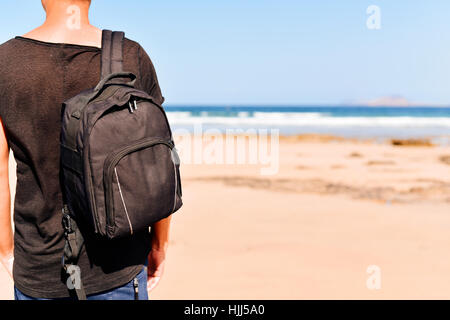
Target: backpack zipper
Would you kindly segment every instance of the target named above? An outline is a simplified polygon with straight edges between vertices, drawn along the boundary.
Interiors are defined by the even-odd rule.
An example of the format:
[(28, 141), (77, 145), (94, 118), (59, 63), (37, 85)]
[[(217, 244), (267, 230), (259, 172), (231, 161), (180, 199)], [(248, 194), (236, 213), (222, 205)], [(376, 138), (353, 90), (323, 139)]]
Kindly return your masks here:
[(139, 300), (139, 282), (137, 278), (137, 277), (133, 279), (134, 295), (134, 300)]
[[(174, 201), (173, 207), (172, 209), (172, 213), (170, 214), (173, 214), (175, 210), (177, 201), (178, 182), (178, 175), (175, 161), (172, 154), (172, 160), (174, 169), (175, 183)], [(176, 152), (175, 148), (172, 148), (172, 153), (176, 153)], [(178, 159), (179, 159), (178, 154), (176, 154), (177, 158)]]
[(87, 167), (89, 174), (87, 178), (87, 181), (89, 186), (88, 191), (90, 196), (89, 199), (89, 205), (91, 208), (93, 212), (93, 216), (95, 233), (101, 232), (100, 231), (100, 225), (98, 213), (96, 205), (96, 201), (94, 192), (91, 172), (90, 163)]
[(117, 182), (120, 195), (122, 203), (123, 204), (127, 219), (130, 229), (130, 234), (133, 235), (133, 227), (129, 216), (128, 211), (124, 198), (121, 188), (120, 182), (119, 179), (117, 172), (117, 167), (115, 167), (114, 170), (115, 175)]

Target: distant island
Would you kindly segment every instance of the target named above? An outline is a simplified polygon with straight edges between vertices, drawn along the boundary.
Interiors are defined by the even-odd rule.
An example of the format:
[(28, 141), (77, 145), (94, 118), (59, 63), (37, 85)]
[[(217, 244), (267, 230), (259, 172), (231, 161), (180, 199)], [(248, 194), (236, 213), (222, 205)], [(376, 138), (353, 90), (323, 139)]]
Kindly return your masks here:
[(379, 107), (385, 106), (396, 107), (405, 107), (416, 106), (419, 104), (411, 103), (410, 101), (403, 97), (399, 96), (385, 96), (387, 97), (382, 97), (372, 100), (365, 102), (364, 104), (368, 106)]
[(447, 105), (439, 105), (435, 104), (425, 103), (412, 102), (402, 96), (398, 95), (394, 95), (388, 96), (381, 97), (371, 100), (351, 102), (350, 105), (358, 106), (379, 107), (450, 107)]

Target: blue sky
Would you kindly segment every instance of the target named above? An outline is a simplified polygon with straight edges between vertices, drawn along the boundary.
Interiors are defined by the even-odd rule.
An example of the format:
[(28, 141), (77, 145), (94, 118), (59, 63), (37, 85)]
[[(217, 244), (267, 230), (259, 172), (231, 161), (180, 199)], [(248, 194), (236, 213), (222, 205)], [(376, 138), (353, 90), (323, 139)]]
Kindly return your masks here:
[[(401, 95), (413, 102), (450, 105), (450, 0), (419, 1), (415, 0), (234, 0), (166, 0), (162, 1), (144, 0), (93, 0), (91, 22), (98, 27), (124, 30), (128, 37), (141, 43), (154, 61), (167, 104), (336, 104), (371, 100), (382, 96)], [(16, 35), (20, 35), (41, 24), (45, 16), (38, 0), (2, 1), (0, 16), (0, 41), (3, 42)], [(378, 5), (381, 10), (381, 30), (369, 30), (366, 26), (368, 5)]]

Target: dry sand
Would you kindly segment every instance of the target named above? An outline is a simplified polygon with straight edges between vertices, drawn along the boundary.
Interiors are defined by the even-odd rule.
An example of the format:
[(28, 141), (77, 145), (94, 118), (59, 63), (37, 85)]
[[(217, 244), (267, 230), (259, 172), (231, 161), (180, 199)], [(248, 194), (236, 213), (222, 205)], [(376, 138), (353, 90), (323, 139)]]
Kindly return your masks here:
[[(170, 246), (164, 278), (152, 294), (151, 299), (369, 299), (450, 298), (450, 164), (450, 147), (397, 147), (385, 144), (315, 137), (280, 139), (280, 172), (273, 176), (260, 176), (259, 165), (182, 165), (184, 206), (173, 218)], [(367, 267), (377, 265), (381, 271), (381, 289), (369, 290), (365, 284), (369, 277)], [(3, 271), (0, 271), (0, 299), (12, 298), (12, 284)]]

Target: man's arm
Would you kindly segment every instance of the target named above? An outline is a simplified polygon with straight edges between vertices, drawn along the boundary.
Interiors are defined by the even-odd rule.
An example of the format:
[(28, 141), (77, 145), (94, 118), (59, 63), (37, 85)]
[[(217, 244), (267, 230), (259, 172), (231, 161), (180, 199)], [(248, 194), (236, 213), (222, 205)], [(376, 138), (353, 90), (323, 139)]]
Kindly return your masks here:
[(151, 251), (148, 257), (148, 267), (147, 271), (148, 279), (147, 283), (148, 291), (149, 292), (154, 289), (159, 282), (164, 270), (164, 264), (165, 260), (166, 252), (168, 248), (169, 240), (169, 233), (171, 217), (170, 215), (169, 217), (161, 220), (152, 225), (151, 232)]
[(7, 270), (12, 278), (13, 246), (14, 248), (13, 233), (11, 222), (11, 214), (9, 178), (8, 168), (9, 154), (9, 148), (2, 120), (0, 119), (0, 262)]
[(157, 222), (152, 226), (152, 232), (151, 230), (152, 240), (152, 249), (158, 250), (161, 251), (166, 251), (168, 247), (169, 239), (169, 232), (170, 226), (171, 216), (168, 217)]

